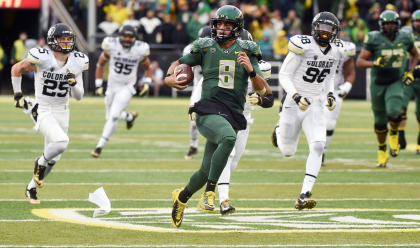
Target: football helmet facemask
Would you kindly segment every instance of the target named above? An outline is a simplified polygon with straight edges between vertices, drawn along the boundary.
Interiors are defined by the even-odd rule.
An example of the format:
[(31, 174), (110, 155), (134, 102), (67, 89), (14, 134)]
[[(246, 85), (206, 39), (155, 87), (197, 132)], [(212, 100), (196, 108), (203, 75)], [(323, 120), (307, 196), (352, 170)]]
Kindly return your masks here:
[[(240, 35), (242, 31), (244, 24), (243, 15), (241, 11), (237, 7), (230, 5), (225, 5), (217, 10), (214, 17), (210, 20), (211, 30), (211, 37), (217, 41), (223, 43), (227, 41), (237, 39)], [(223, 30), (228, 31), (225, 29), (221, 29), (217, 27), (218, 22), (222, 22), (221, 21), (229, 23), (233, 25), (233, 27), (229, 35), (224, 35), (217, 34), (217, 30)]]
[(137, 36), (137, 32), (135, 28), (133, 26), (129, 25), (125, 25), (120, 28), (118, 33), (121, 45), (125, 48), (129, 48), (133, 45), (135, 41)]
[(48, 30), (47, 39), (47, 43), (50, 49), (54, 51), (59, 52), (66, 54), (67, 54), (73, 51), (75, 47), (75, 36), (73, 32), (70, 28), (70, 27), (63, 23), (59, 23), (54, 25)]
[(340, 28), (340, 24), (339, 20), (335, 17), (335, 15), (329, 12), (320, 12), (313, 18), (312, 25), (311, 34), (313, 37), (319, 44), (323, 45), (327, 45), (332, 42), (338, 37), (338, 33)]
[[(399, 31), (401, 24), (401, 22), (398, 14), (395, 12), (391, 10), (384, 10), (380, 15), (379, 22), (380, 30), (383, 34), (388, 35), (395, 35)], [(392, 23), (396, 25), (384, 25), (387, 24)]]

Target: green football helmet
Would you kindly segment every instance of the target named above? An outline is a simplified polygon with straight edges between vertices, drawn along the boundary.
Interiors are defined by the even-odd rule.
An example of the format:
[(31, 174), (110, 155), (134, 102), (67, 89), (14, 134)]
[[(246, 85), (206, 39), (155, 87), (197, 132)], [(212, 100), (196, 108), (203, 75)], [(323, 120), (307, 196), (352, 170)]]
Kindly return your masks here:
[[(391, 10), (384, 10), (380, 15), (379, 22), (380, 30), (383, 34), (388, 35), (395, 35), (399, 31), (401, 24), (401, 22), (398, 14), (395, 12)], [(388, 23), (395, 23), (396, 25), (392, 27), (392, 26), (389, 28), (385, 28), (385, 24), (387, 24)]]
[(413, 12), (411, 22), (412, 28), (414, 32), (419, 33), (420, 33), (420, 25), (415, 25), (414, 22), (416, 21), (420, 21), (420, 9)]
[[(231, 40), (237, 39), (240, 35), (243, 29), (244, 24), (243, 15), (241, 11), (237, 7), (230, 5), (225, 5), (220, 8), (216, 11), (215, 15), (211, 20), (211, 37), (217, 41), (222, 43)], [(233, 28), (229, 35), (218, 35), (217, 32), (218, 29), (217, 24), (220, 20), (226, 22), (233, 24)]]

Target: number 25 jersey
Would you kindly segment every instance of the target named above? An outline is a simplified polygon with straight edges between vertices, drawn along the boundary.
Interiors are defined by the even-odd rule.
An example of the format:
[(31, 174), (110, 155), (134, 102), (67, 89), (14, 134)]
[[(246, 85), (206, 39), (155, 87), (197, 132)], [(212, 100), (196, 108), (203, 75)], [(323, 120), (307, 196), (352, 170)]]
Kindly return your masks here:
[(142, 41), (136, 40), (133, 45), (129, 48), (124, 48), (121, 44), (118, 37), (106, 37), (102, 43), (102, 48), (110, 57), (109, 64), (108, 87), (111, 87), (119, 85), (121, 86), (129, 84), (133, 86), (136, 82), (137, 78), (138, 65), (144, 58), (150, 54), (150, 49), (148, 44)]
[[(35, 95), (36, 101), (41, 105), (51, 105), (55, 106), (68, 104), (69, 94), (70, 88), (67, 82), (66, 75), (68, 71), (75, 74), (76, 78), (84, 71), (89, 69), (89, 60), (88, 56), (80, 52), (71, 52), (66, 62), (62, 65), (63, 62), (58, 61), (51, 50), (37, 47), (31, 49), (28, 53), (27, 59), (36, 66), (35, 77)], [(74, 86), (79, 88), (80, 86)]]
[(340, 51), (336, 46), (332, 45), (325, 48), (318, 45), (312, 36), (302, 35), (295, 35), (290, 40), (288, 46), (289, 51), (301, 56), (301, 63), (293, 75), (292, 80), (294, 86), (299, 94), (305, 97), (309, 97), (313, 100), (318, 99), (323, 91), (324, 85), (327, 84), (334, 83), (333, 80), (337, 67), (339, 61), (342, 55)]

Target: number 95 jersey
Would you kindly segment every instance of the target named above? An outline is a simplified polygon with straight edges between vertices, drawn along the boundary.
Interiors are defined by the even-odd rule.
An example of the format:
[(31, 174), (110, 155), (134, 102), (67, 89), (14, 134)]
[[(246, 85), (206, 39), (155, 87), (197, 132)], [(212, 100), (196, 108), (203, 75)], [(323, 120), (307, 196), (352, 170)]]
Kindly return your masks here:
[(124, 48), (121, 44), (118, 37), (106, 37), (102, 43), (102, 48), (110, 57), (109, 64), (108, 87), (119, 86), (123, 86), (128, 84), (133, 85), (136, 83), (137, 77), (138, 65), (144, 58), (150, 54), (150, 49), (148, 44), (142, 41), (136, 40), (133, 45), (129, 48)]
[(331, 45), (325, 48), (318, 45), (312, 36), (302, 35), (295, 35), (290, 40), (288, 46), (288, 50), (296, 54), (300, 57), (300, 65), (294, 73), (291, 79), (298, 93), (303, 96), (311, 98), (313, 100), (318, 99), (323, 91), (324, 85), (327, 84), (326, 88), (330, 83), (334, 84), (333, 80), (336, 73), (338, 63), (342, 55), (340, 51), (335, 45)]
[[(35, 77), (35, 95), (36, 101), (41, 105), (51, 105), (55, 106), (68, 104), (69, 94), (70, 88), (67, 82), (66, 74), (69, 71), (75, 75), (77, 80), (78, 75), (80, 77), (83, 71), (88, 70), (89, 66), (89, 60), (88, 56), (80, 52), (71, 52), (66, 62), (62, 62), (56, 59), (52, 51), (48, 49), (35, 47), (31, 49), (28, 53), (27, 59), (36, 66)], [(83, 87), (83, 85), (77, 85), (74, 87)]]

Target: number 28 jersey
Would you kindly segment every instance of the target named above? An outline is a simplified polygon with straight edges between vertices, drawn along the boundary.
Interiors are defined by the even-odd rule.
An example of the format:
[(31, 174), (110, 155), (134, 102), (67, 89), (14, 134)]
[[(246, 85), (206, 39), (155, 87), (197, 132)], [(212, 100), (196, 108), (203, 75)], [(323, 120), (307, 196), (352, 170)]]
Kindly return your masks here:
[(31, 49), (28, 53), (27, 59), (36, 66), (35, 79), (35, 95), (36, 101), (41, 105), (51, 105), (56, 106), (68, 104), (68, 99), (70, 88), (67, 82), (66, 75), (68, 71), (75, 74), (76, 78), (84, 71), (89, 69), (89, 61), (88, 56), (80, 52), (71, 52), (67, 60), (63, 65), (59, 65), (62, 63), (56, 59), (51, 50), (37, 47)]
[(336, 46), (332, 45), (325, 48), (318, 45), (312, 36), (302, 35), (295, 35), (290, 40), (288, 46), (289, 51), (301, 56), (301, 63), (291, 78), (298, 93), (303, 96), (311, 98), (313, 100), (318, 99), (323, 91), (324, 85), (327, 84), (333, 83), (333, 79), (335, 75), (338, 63), (342, 55), (340, 51)]
[(128, 85), (128, 84), (133, 85), (136, 83), (137, 77), (138, 65), (144, 58), (150, 54), (150, 49), (148, 44), (142, 41), (136, 40), (133, 45), (129, 48), (124, 48), (121, 44), (118, 37), (106, 37), (103, 41), (101, 46), (104, 51), (110, 56), (109, 64), (108, 87)]

